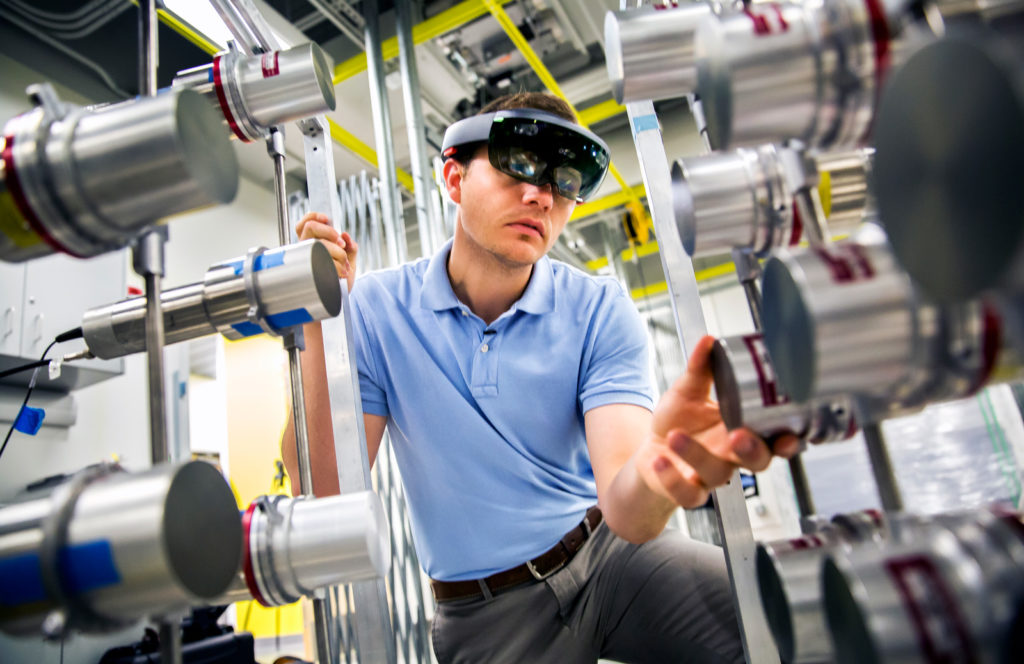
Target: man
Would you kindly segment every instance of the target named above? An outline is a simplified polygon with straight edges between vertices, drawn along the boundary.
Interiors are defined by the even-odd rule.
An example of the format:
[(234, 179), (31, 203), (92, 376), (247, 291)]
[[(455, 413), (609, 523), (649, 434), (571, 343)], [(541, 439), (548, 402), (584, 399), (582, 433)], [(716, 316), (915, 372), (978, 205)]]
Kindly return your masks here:
[[(722, 551), (663, 529), (676, 506), (694, 507), (705, 503), (710, 488), (726, 483), (738, 466), (763, 470), (772, 456), (765, 444), (748, 431), (726, 432), (710, 394), (709, 337), (698, 343), (687, 371), (653, 407), (647, 375), (646, 335), (633, 303), (615, 280), (590, 277), (546, 257), (578, 201), (597, 190), (609, 162), (602, 140), (577, 125), (571, 107), (549, 95), (526, 93), (503, 98), (448, 129), (444, 144), (444, 182), (458, 210), (454, 238), (434, 257), (362, 277), (352, 292), (352, 316), (368, 449), (372, 463), (387, 424), (406, 489), (417, 549), (439, 604), (431, 635), (439, 662), (594, 662), (600, 657), (630, 662), (742, 661), (742, 652)], [(307, 388), (313, 459), (330, 459), (329, 418), (325, 412), (323, 367), (312, 364), (320, 349), (319, 326), (308, 326)], [(351, 288), (356, 248), (348, 235), (340, 236), (313, 213), (298, 223), (300, 237), (324, 240)], [(314, 464), (317, 495), (338, 491), (332, 463)], [(289, 429), (282, 444), (286, 464), (294, 471), (294, 442)], [(778, 442), (779, 453), (794, 453), (795, 439)]]

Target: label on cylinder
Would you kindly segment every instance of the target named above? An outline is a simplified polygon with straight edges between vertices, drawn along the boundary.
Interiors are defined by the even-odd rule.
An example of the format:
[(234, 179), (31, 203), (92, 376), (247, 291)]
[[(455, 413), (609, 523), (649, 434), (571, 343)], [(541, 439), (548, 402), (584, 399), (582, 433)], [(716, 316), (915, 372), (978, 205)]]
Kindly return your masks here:
[(264, 53), (261, 57), (261, 66), (262, 74), (264, 79), (279, 75), (280, 74), (279, 61), (279, 52), (276, 51), (268, 53)]
[(872, 280), (876, 274), (874, 267), (861, 246), (854, 244), (844, 244), (829, 249), (815, 248), (816, 253), (822, 261), (828, 267), (834, 282), (840, 284)]
[(893, 581), (902, 600), (905, 610), (913, 625), (924, 661), (931, 663), (976, 662), (967, 626), (960, 612), (955, 598), (931, 559), (924, 556), (909, 556), (885, 561), (885, 568)]
[(744, 8), (743, 13), (749, 17), (752, 21), (755, 35), (768, 35), (788, 31), (789, 26), (780, 7), (773, 3), (760, 3), (755, 5)]

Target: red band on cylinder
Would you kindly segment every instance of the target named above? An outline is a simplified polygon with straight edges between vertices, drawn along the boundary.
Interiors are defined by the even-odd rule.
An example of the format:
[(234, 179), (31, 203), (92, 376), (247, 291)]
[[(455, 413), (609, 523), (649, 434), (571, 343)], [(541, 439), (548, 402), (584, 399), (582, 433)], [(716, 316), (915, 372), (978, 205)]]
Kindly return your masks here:
[(214, 87), (217, 98), (223, 114), (235, 136), (244, 142), (250, 142), (250, 140), (241, 130), (236, 122), (227, 100), (223, 87), (223, 83), (221, 71), (221, 55), (213, 57), (213, 71)]
[(275, 51), (271, 53), (264, 53), (261, 57), (261, 67), (263, 78), (267, 78), (279, 75), (280, 74), (279, 63), (279, 51)]
[(243, 571), (246, 587), (255, 600), (265, 607), (275, 606), (267, 601), (261, 592), (255, 578), (250, 546), (250, 531), (252, 524), (252, 518), (256, 509), (259, 509), (259, 502), (251, 503), (242, 517), (243, 545)]
[(799, 242), (802, 235), (802, 230), (803, 226), (801, 217), (798, 206), (794, 205), (793, 208), (791, 236), (789, 242), (789, 246), (794, 246)]
[(15, 204), (22, 216), (32, 229), (44, 242), (57, 251), (82, 259), (87, 256), (71, 250), (59, 242), (47, 229), (30, 205), (22, 188), (13, 157), (13, 151), (14, 139), (13, 135), (5, 135), (4, 149), (0, 153), (0, 159), (4, 164), (5, 179)]
[[(931, 559), (921, 554), (886, 560), (884, 565), (902, 600), (904, 608), (911, 619), (921, 652), (926, 662), (976, 662), (968, 629), (958, 607), (958, 603)], [(938, 628), (942, 633), (941, 641), (935, 639), (933, 635)]]

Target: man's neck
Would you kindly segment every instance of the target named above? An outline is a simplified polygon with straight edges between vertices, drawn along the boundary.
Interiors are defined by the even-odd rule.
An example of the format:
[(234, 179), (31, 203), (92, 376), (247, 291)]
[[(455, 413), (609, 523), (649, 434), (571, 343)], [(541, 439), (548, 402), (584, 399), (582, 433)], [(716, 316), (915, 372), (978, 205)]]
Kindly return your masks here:
[(454, 292), (458, 299), (489, 325), (506, 311), (521, 297), (529, 282), (534, 265), (510, 265), (457, 233), (447, 262), (447, 273)]

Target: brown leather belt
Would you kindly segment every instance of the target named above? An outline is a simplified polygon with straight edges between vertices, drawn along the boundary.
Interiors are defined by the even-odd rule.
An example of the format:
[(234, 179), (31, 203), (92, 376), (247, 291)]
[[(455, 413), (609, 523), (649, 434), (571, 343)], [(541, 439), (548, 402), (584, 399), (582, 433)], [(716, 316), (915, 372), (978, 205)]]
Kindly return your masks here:
[(448, 582), (431, 580), (433, 595), (438, 602), (479, 597), (484, 595), (483, 587), (486, 586), (493, 595), (531, 581), (541, 581), (565, 566), (573, 558), (600, 523), (602, 516), (600, 509), (595, 506), (588, 510), (580, 524), (570, 531), (548, 551), (521, 565), (492, 575), (483, 579)]

